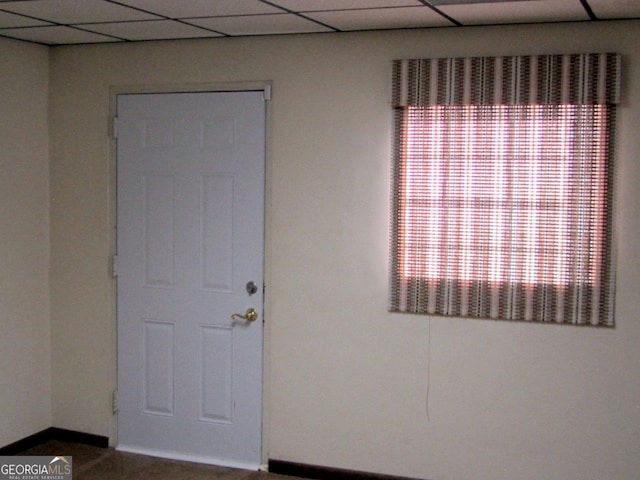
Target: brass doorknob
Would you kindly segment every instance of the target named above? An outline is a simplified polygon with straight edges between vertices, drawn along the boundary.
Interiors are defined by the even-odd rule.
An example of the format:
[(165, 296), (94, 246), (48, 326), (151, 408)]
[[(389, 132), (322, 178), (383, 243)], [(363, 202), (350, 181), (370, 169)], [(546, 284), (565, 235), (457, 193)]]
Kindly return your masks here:
[(258, 317), (258, 312), (253, 308), (248, 308), (244, 315), (236, 313), (231, 315), (231, 319), (234, 320), (240, 319), (244, 320), (248, 322), (254, 322)]

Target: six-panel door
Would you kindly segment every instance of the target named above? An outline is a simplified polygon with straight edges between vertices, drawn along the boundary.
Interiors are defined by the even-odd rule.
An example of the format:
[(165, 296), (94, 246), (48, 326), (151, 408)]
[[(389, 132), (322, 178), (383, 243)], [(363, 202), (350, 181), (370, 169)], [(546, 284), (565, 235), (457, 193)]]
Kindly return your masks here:
[[(251, 295), (246, 288), (247, 282), (263, 285), (265, 108), (262, 92), (211, 92), (201, 93), (118, 95), (117, 175), (118, 281), (118, 329), (119, 449), (252, 468), (261, 463), (262, 356), (262, 287)], [(259, 313), (258, 321), (231, 320), (232, 313), (243, 313), (251, 307)]]

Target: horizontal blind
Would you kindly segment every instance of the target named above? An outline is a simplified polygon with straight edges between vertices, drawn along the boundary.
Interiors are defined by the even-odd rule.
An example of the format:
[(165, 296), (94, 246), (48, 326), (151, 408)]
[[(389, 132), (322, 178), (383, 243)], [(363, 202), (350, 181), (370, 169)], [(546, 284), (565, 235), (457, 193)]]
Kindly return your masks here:
[[(496, 59), (449, 62), (438, 60), (396, 61), (396, 78), (414, 78), (413, 86), (396, 84), (395, 98), (413, 99), (410, 105), (396, 104), (392, 209), (390, 311), (480, 318), (613, 326), (612, 223), (613, 142), (614, 110), (606, 101), (617, 101), (619, 61), (606, 54), (580, 58), (581, 76), (572, 56), (549, 56), (542, 62), (565, 71), (564, 75), (548, 74), (545, 88), (535, 85), (534, 91), (546, 90), (545, 98), (565, 98), (574, 103), (457, 103), (459, 98), (473, 99), (473, 83), (464, 74), (450, 76), (452, 63), (494, 65)], [(519, 84), (523, 90), (509, 93), (508, 98), (533, 97), (531, 84), (520, 75), (510, 74), (508, 84)], [(506, 91), (494, 85), (505, 81), (505, 75), (491, 75), (494, 87), (477, 88), (494, 100)], [(416, 62), (431, 73), (444, 72), (428, 79), (407, 73), (408, 62)], [(540, 60), (503, 59), (500, 64), (534, 65), (541, 72)], [(437, 104), (413, 104), (416, 98), (436, 100)], [(436, 90), (420, 89), (421, 94), (411, 93), (416, 85), (427, 85)], [(547, 82), (553, 78), (566, 80), (552, 89)], [(567, 78), (580, 79), (580, 89), (566, 82)], [(608, 69), (615, 66), (613, 75)]]

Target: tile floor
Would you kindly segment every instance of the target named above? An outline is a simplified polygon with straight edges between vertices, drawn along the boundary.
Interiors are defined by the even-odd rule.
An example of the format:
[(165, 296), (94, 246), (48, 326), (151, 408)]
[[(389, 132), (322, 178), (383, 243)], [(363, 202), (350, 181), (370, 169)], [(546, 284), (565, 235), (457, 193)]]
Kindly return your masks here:
[(53, 440), (23, 452), (19, 455), (64, 455), (73, 457), (73, 480), (149, 480), (153, 479), (182, 480), (296, 480), (296, 477), (250, 471), (156, 458), (142, 455), (119, 452), (111, 448), (107, 449), (80, 444), (63, 442)]

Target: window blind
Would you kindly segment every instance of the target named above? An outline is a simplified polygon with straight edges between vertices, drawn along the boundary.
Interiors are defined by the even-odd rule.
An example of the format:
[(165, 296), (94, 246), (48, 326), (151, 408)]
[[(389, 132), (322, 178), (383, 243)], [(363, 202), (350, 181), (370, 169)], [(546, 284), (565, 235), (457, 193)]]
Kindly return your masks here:
[(609, 326), (613, 326), (613, 272), (612, 237), (613, 209), (613, 135), (616, 104), (619, 100), (620, 57), (616, 54), (587, 54), (412, 60), (394, 61), (393, 99), (395, 114), (391, 249), (390, 311), (466, 317)]

